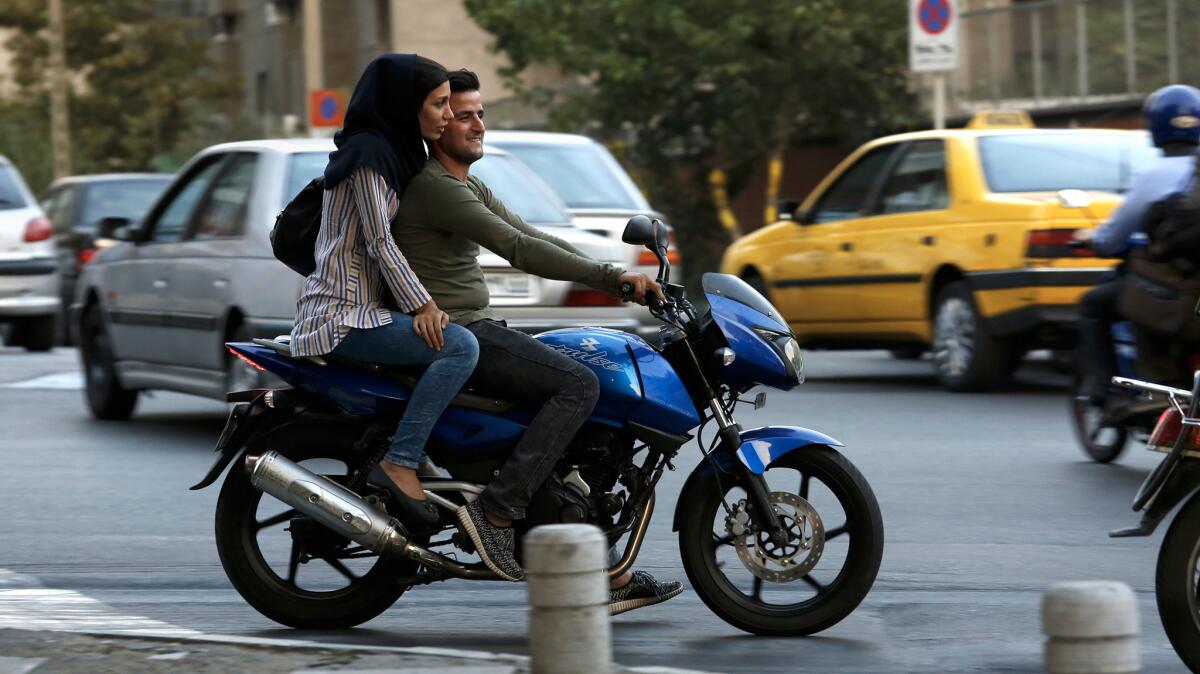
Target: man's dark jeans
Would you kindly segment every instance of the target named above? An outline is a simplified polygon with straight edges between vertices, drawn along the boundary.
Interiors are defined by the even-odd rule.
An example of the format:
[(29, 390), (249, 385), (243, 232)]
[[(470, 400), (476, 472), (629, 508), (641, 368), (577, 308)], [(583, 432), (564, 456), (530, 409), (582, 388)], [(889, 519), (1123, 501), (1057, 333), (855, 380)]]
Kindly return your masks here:
[(1119, 280), (1111, 280), (1101, 283), (1085, 294), (1081, 300), (1081, 318), (1079, 328), (1080, 343), (1079, 352), (1084, 380), (1084, 393), (1097, 403), (1105, 398), (1109, 382), (1115, 374), (1115, 349), (1112, 337), (1112, 325), (1120, 320), (1117, 309)]
[(466, 326), (478, 339), (479, 357), (474, 376), (490, 389), (504, 392), (506, 396), (544, 403), (504, 465), (499, 476), (488, 485), (480, 497), (483, 507), (496, 516), (512, 519), (522, 519), (530, 499), (546, 479), (576, 433), (590, 415), (598, 399), (599, 385), (596, 375), (586, 366), (552, 349), (528, 335), (511, 329), (496, 321), (482, 320)]

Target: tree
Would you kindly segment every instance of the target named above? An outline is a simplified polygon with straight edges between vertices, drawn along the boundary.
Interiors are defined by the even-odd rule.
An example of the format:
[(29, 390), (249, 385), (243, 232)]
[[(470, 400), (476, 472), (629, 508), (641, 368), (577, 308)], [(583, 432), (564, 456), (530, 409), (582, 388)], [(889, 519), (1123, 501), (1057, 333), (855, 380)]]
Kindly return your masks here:
[(505, 74), (520, 88), (519, 73), (533, 63), (551, 64), (583, 84), (541, 97), (540, 102), (554, 108), (550, 119), (557, 128), (583, 129), (621, 143), (641, 182), (671, 218), (690, 271), (710, 269), (728, 240), (740, 234), (739, 225), (722, 203), (741, 189), (752, 170), (769, 160), (777, 177), (784, 150), (792, 144), (821, 137), (855, 143), (906, 123), (916, 108), (907, 88), (907, 3), (894, 0), (684, 0), (579, 0), (568, 3), (551, 0), (465, 0), (473, 19), (496, 37), (495, 48), (508, 56), (513, 66)]
[[(72, 84), (70, 102), (72, 149), (75, 172), (155, 170), (160, 157), (192, 139), (212, 115), (228, 110), (225, 106), (241, 93), (237, 82), (216, 74), (208, 54), (208, 45), (197, 20), (158, 11), (162, 4), (153, 0), (105, 0), (64, 3), (66, 58)], [(0, 104), (1, 152), (29, 155), (29, 147), (48, 146), (46, 131), (48, 76), (47, 16), (45, 0), (6, 0), (0, 8), (0, 26), (16, 30), (5, 46), (11, 51), (16, 85), (21, 89), (19, 100)], [(48, 162), (34, 162), (25, 173), (34, 188), (40, 190), (49, 180)]]

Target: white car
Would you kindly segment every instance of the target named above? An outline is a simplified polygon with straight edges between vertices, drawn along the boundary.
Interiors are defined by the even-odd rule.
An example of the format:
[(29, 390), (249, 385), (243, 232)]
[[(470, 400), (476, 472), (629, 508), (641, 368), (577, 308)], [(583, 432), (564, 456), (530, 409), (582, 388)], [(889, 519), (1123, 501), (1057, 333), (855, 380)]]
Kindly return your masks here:
[[(620, 241), (625, 225), (630, 217), (641, 213), (665, 221), (665, 216), (652, 208), (628, 174), (604, 146), (585, 136), (572, 134), (523, 131), (487, 131), (484, 142), (491, 148), (499, 148), (515, 156), (527, 165), (554, 190), (566, 205), (577, 227)], [(658, 263), (652, 252), (640, 247), (626, 247), (624, 261), (627, 267), (654, 277), (658, 271)], [(668, 252), (672, 266), (672, 278), (677, 283), (682, 276), (677, 253), (673, 245)], [(647, 318), (647, 325), (658, 330), (652, 318)]]
[(59, 272), (53, 228), (16, 168), (7, 158), (0, 156), (0, 323), (9, 325), (6, 341), (9, 345), (22, 346), (31, 351), (46, 351), (54, 346), (56, 320), (62, 304), (59, 298)]
[[(71, 314), (84, 366), (87, 398), (94, 416), (107, 419), (127, 418), (135, 407), (138, 390), (168, 389), (220, 399), (227, 391), (257, 385), (257, 374), (225, 351), (224, 342), (289, 333), (303, 279), (273, 257), (268, 236), (279, 210), (308, 182), (323, 171), (334, 143), (326, 139), (242, 141), (208, 148), (190, 160), (139, 223), (111, 219), (101, 222), (98, 234), (122, 241), (99, 253), (82, 271)], [(638, 329), (640, 306), (600, 299), (594, 291), (519, 273), (496, 255), (480, 256), (496, 308), (514, 327), (534, 331), (584, 324), (631, 330)], [(502, 151), (493, 149), (472, 168), (509, 207), (535, 226), (546, 228), (598, 260), (620, 263), (623, 244), (574, 228), (558, 199), (528, 168)]]

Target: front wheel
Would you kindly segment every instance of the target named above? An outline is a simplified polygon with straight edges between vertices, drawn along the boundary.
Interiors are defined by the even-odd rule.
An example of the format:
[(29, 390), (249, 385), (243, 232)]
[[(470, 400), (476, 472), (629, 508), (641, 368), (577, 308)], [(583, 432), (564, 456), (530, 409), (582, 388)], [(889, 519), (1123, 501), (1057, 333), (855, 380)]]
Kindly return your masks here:
[(1159, 615), (1167, 636), (1183, 662), (1194, 672), (1200, 672), (1200, 495), (1195, 495), (1180, 510), (1164, 538), (1157, 563), (1155, 590)]
[(1105, 420), (1106, 406), (1093, 404), (1085, 394), (1082, 384), (1083, 378), (1077, 374), (1075, 381), (1075, 393), (1070, 404), (1072, 423), (1076, 437), (1086, 454), (1096, 462), (1110, 463), (1120, 456), (1124, 449), (1128, 438), (1128, 430), (1122, 426), (1114, 426)]
[(765, 535), (754, 530), (747, 493), (738, 476), (726, 473), (691, 478), (680, 497), (684, 509), (679, 541), (683, 566), (694, 589), (707, 606), (727, 623), (750, 633), (773, 636), (802, 636), (823, 631), (845, 618), (863, 601), (873, 584), (881, 562), (884, 538), (880, 509), (868, 482), (844, 456), (829, 447), (815, 446), (793, 451), (772, 464), (765, 475), (771, 503), (790, 537), (786, 545), (776, 545)]

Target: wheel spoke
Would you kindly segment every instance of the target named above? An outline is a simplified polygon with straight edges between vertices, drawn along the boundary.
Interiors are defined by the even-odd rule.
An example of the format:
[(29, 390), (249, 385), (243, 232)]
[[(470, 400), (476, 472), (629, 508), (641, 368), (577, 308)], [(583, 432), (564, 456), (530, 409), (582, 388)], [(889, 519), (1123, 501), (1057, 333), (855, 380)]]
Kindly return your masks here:
[(825, 540), (828, 541), (848, 533), (849, 531), (849, 527), (848, 522), (843, 525), (825, 532)]
[(287, 583), (294, 587), (298, 587), (296, 584), (296, 577), (301, 558), (301, 546), (297, 541), (293, 541), (288, 563), (288, 574), (286, 579)]
[(323, 560), (353, 583), (357, 582), (360, 578), (354, 575), (339, 559), (332, 557), (322, 557)]
[(255, 527), (256, 530), (260, 530), (272, 526), (274, 526), (287, 521), (297, 514), (296, 509), (290, 509), (261, 521), (257, 521)]
[(763, 584), (763, 579), (757, 576), (755, 576), (753, 580), (752, 594), (752, 598), (758, 601), (762, 601), (761, 597)]
[(818, 594), (824, 593), (827, 590), (828, 586), (821, 583), (813, 578), (810, 573), (801, 577), (804, 582), (817, 591)]

